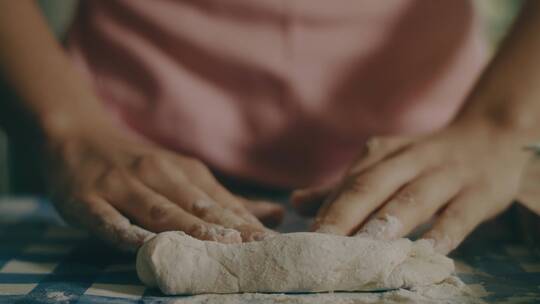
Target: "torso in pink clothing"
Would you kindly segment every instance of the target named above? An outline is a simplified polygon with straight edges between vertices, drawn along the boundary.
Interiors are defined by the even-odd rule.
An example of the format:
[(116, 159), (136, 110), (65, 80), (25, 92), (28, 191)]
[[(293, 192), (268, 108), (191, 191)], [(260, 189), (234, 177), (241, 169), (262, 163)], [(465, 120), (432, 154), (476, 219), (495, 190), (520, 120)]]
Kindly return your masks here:
[(462, 103), (485, 62), (486, 55), (471, 1), (375, 0), (96, 0), (82, 2), (78, 18), (71, 31), (68, 49), (77, 64), (89, 79), (102, 99), (126, 127), (171, 149), (198, 157), (215, 169), (227, 174), (279, 186), (298, 186), (321, 183), (339, 175), (361, 149), (367, 137), (375, 135), (429, 132), (448, 123)]

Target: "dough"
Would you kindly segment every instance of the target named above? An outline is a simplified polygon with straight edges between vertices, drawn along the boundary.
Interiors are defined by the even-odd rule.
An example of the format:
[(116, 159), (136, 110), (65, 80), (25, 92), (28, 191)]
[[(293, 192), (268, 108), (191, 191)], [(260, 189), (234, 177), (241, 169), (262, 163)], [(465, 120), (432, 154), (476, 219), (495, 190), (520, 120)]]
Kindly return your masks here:
[(480, 298), (488, 294), (483, 287), (479, 284), (467, 286), (454, 276), (442, 282), (437, 284), (427, 286), (423, 286), (413, 290), (399, 289), (386, 292), (346, 292), (307, 294), (252, 293), (232, 294), (208, 294), (178, 297), (171, 301), (175, 304), (210, 304), (214, 303), (225, 304), (314, 304), (488, 304)]
[(209, 241), (200, 241), (180, 232), (167, 232), (159, 234), (145, 243), (137, 254), (137, 273), (142, 282), (151, 287), (158, 286), (163, 293), (170, 295), (183, 294), (257, 292), (312, 292), (335, 291), (370, 291), (423, 286), (441, 282), (450, 276), (454, 269), (453, 261), (445, 256), (435, 253), (430, 242), (423, 240), (413, 242), (407, 239), (384, 241), (361, 237), (346, 237), (315, 233), (295, 233), (279, 235), (262, 241), (237, 244), (225, 244)]

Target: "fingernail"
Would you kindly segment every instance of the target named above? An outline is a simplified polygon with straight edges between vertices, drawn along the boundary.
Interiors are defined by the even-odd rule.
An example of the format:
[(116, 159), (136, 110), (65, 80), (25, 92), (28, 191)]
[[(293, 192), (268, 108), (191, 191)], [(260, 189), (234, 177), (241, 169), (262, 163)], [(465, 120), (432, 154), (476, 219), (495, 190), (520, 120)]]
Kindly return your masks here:
[(374, 239), (392, 239), (397, 237), (401, 231), (403, 226), (401, 222), (396, 217), (386, 214), (384, 217), (380, 218), (371, 219), (357, 232), (356, 236), (362, 237), (366, 237)]
[(447, 236), (442, 236), (441, 238), (433, 239), (433, 246), (435, 251), (442, 254), (447, 254), (455, 248), (455, 242)]
[(431, 242), (432, 242), (434, 250), (437, 252), (445, 255), (456, 248), (462, 240), (459, 240), (451, 237), (445, 233), (437, 230), (433, 230), (429, 232), (423, 237)]

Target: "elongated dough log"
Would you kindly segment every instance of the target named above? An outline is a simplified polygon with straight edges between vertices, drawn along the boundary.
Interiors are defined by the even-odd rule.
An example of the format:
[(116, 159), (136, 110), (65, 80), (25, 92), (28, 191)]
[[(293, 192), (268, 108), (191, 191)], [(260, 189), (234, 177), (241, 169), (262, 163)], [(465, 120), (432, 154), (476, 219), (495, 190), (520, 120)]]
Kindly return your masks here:
[(382, 241), (359, 237), (346, 237), (314, 233), (299, 233), (283, 234), (263, 241), (238, 244), (223, 244), (216, 242), (197, 240), (181, 232), (166, 232), (158, 235), (144, 244), (138, 252), (137, 261), (137, 270), (139, 277), (146, 285), (159, 287), (162, 292), (169, 295), (184, 294), (255, 292), (312, 292), (335, 291), (369, 291), (385, 289), (406, 288), (437, 283), (450, 276), (454, 269), (453, 261), (445, 256), (435, 253), (430, 243), (424, 240), (413, 242), (407, 239), (400, 239), (393, 241)]

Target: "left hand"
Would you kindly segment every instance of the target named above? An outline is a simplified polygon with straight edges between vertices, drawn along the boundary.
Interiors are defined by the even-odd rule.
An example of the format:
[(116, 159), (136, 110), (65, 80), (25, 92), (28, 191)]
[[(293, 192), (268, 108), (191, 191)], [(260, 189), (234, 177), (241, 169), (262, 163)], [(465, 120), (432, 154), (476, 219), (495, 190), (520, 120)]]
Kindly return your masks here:
[(529, 156), (520, 145), (516, 134), (511, 134), (495, 127), (476, 124), (451, 126), (435, 134), (419, 139), (384, 137), (373, 138), (366, 145), (366, 149), (337, 186), (326, 189), (309, 189), (297, 190), (292, 197), (293, 203), (298, 209), (306, 211), (324, 201), (318, 212), (312, 229), (316, 231), (345, 235), (365, 233), (374, 237), (388, 239), (403, 237), (420, 225), (435, 217), (434, 225), (423, 237), (434, 240), (436, 249), (440, 252), (446, 254), (456, 248), (477, 225), (501, 212), (510, 205), (517, 193), (522, 171)]

